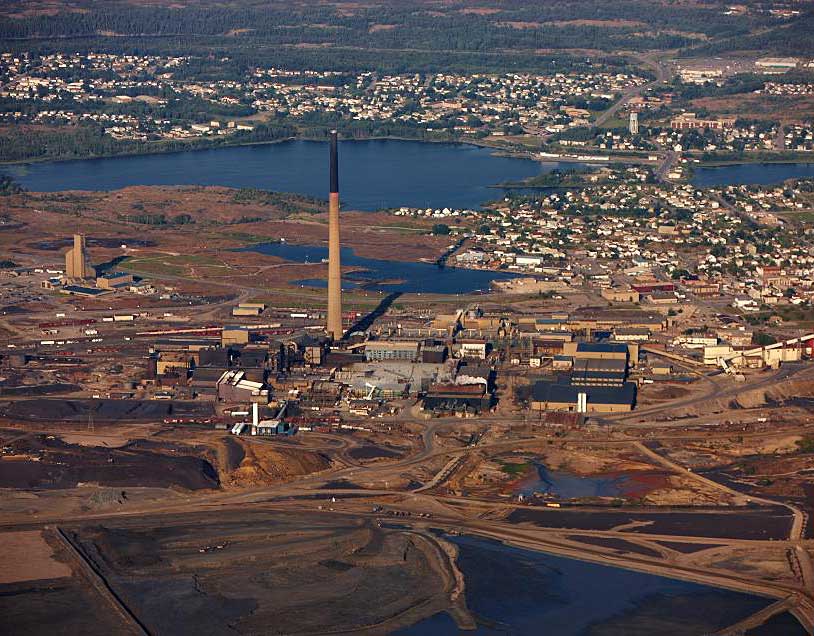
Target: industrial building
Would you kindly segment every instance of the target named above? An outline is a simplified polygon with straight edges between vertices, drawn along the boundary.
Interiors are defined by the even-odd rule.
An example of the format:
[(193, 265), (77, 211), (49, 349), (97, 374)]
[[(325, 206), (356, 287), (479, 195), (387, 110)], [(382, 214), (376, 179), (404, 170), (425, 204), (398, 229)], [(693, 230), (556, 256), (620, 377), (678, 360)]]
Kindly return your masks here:
[(260, 316), (265, 310), (267, 306), (263, 303), (240, 303), (232, 309), (232, 316), (245, 317)]
[(488, 343), (482, 340), (461, 340), (453, 345), (453, 352), (457, 353), (460, 357), (467, 358), (473, 358), (482, 360), (486, 359), (489, 348)]
[(650, 339), (651, 333), (649, 329), (640, 327), (619, 327), (613, 330), (613, 339), (619, 342), (645, 342)]
[(367, 362), (374, 361), (394, 360), (409, 361), (414, 361), (418, 359), (419, 343), (412, 341), (405, 342), (397, 341), (374, 341), (365, 343), (365, 358)]
[(552, 366), (557, 370), (570, 370), (554, 381), (540, 380), (534, 384), (530, 401), (533, 410), (575, 411), (579, 413), (596, 412), (609, 413), (631, 411), (635, 403), (635, 384), (628, 382), (629, 363), (638, 359), (638, 344), (619, 342), (565, 342), (562, 354), (557, 356)]
[(102, 289), (80, 285), (66, 285), (59, 289), (60, 293), (68, 295), (87, 297), (97, 297), (109, 293), (111, 290)]
[(638, 113), (634, 111), (630, 113), (629, 118), (629, 131), (631, 135), (639, 135), (639, 128)]
[(636, 310), (605, 310), (583, 309), (567, 318), (564, 327), (574, 331), (593, 331), (605, 329), (613, 329), (620, 326), (629, 327), (643, 327), (655, 332), (663, 331), (667, 325), (667, 321), (662, 314), (651, 314)]
[(621, 386), (627, 381), (627, 360), (615, 359), (601, 359), (579, 358), (574, 360), (571, 372), (571, 383), (575, 385), (596, 386)]
[(796, 362), (801, 360), (804, 347), (800, 342), (786, 346), (782, 343), (775, 344), (764, 347), (742, 346), (734, 346), (729, 344), (708, 346), (704, 347), (704, 364), (716, 366), (724, 366), (724, 368), (749, 368), (760, 369), (766, 367), (777, 368), (786, 362)]
[(416, 363), (405, 361), (391, 360), (386, 364), (364, 363), (351, 365), (335, 374), (335, 380), (348, 386), (351, 394), (357, 397), (366, 397), (375, 386), (374, 396), (383, 398), (413, 395), (427, 391), (434, 383), (452, 383), (455, 376), (454, 366), (449, 363), (438, 364), (434, 363)]
[(721, 130), (734, 128), (736, 121), (736, 117), (721, 117), (714, 119), (706, 119), (700, 118), (694, 113), (684, 113), (672, 119), (670, 123), (672, 129), (679, 130), (702, 129)]
[(217, 384), (217, 396), (219, 400), (231, 403), (244, 403), (249, 402), (268, 403), (268, 390), (264, 387), (264, 383), (250, 380), (246, 376), (246, 371), (242, 370), (231, 370), (223, 373)]
[(493, 406), (494, 399), (492, 395), (487, 392), (484, 384), (469, 384), (465, 385), (451, 384), (437, 384), (430, 387), (423, 400), (422, 407), (425, 411), (432, 411), (437, 414), (453, 413), (458, 414), (476, 414), (489, 409)]
[(95, 270), (87, 264), (86, 243), (84, 235), (80, 234), (73, 234), (73, 246), (65, 255), (65, 275), (68, 280), (82, 280), (95, 278)]
[(639, 291), (628, 289), (608, 287), (601, 290), (602, 297), (612, 302), (631, 303), (638, 303), (640, 299)]
[(101, 289), (113, 290), (125, 288), (132, 284), (134, 282), (134, 278), (132, 274), (125, 272), (112, 272), (96, 277), (96, 286)]
[(634, 344), (606, 342), (597, 343), (595, 342), (578, 342), (573, 343), (566, 343), (563, 352), (567, 355), (572, 355), (575, 359), (606, 360), (615, 360), (622, 361), (627, 365), (631, 359), (631, 348), (635, 349), (635, 353), (638, 354), (638, 347)]
[(485, 387), (486, 391), (491, 393), (494, 389), (495, 373), (494, 369), (484, 365), (464, 364), (458, 368), (455, 380), (455, 385), (481, 385)]
[(246, 327), (230, 325), (223, 327), (221, 335), (221, 346), (226, 347), (233, 345), (249, 344), (250, 340), (250, 331)]
[(800, 61), (796, 58), (788, 57), (784, 58), (774, 57), (766, 57), (758, 59), (755, 63), (755, 66), (765, 72), (777, 72), (784, 73), (797, 67)]
[(631, 382), (625, 382), (619, 386), (589, 386), (572, 384), (567, 378), (556, 381), (538, 381), (533, 385), (530, 403), (532, 410), (539, 411), (568, 411), (582, 413), (594, 412), (599, 413), (609, 413), (628, 412), (632, 410), (635, 404), (636, 392), (636, 385)]

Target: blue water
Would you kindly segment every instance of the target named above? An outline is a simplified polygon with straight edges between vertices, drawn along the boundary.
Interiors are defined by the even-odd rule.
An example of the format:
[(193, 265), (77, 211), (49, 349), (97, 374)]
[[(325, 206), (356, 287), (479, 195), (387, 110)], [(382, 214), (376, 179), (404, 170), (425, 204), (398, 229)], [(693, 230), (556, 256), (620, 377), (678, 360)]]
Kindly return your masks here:
[(695, 185), (701, 187), (708, 187), (741, 184), (758, 184), (765, 185), (782, 183), (785, 179), (814, 177), (814, 163), (797, 163), (777, 164), (767, 163), (765, 164), (740, 164), (716, 167), (696, 168), (691, 181)]
[[(448, 294), (470, 293), (489, 290), (491, 281), (509, 279), (517, 276), (509, 273), (463, 269), (448, 267), (440, 268), (432, 263), (391, 261), (358, 257), (351, 248), (341, 248), (342, 265), (357, 267), (361, 270), (343, 276), (345, 288), (356, 287), (385, 292)], [(328, 256), (328, 246), (309, 246), (284, 243), (266, 243), (248, 247), (244, 249), (278, 257), (297, 263), (319, 263)], [(327, 284), (321, 279), (306, 279), (295, 283), (324, 288)]]
[[(508, 546), (490, 540), (465, 536), (447, 538), (459, 547), (458, 565), (464, 575), (466, 604), (478, 623), (478, 630), (464, 633), (476, 636), (494, 635), (631, 636), (662, 634), (673, 636), (697, 636), (724, 628), (769, 605), (772, 600), (647, 574), (565, 558)], [(460, 633), (447, 613), (440, 613), (398, 632), (402, 636), (436, 636)]]
[(537, 492), (556, 496), (565, 499), (588, 497), (619, 497), (624, 495), (627, 479), (623, 476), (618, 477), (596, 476), (581, 476), (566, 472), (549, 470), (542, 463), (533, 462), (535, 472), (533, 477), (524, 479), (519, 482), (516, 493), (529, 497)]
[[(326, 143), (297, 140), (273, 144), (201, 150), (167, 154), (77, 160), (54, 163), (15, 164), (1, 168), (26, 188), (33, 191), (86, 190), (110, 190), (137, 185), (215, 185), (292, 192), (327, 198), (328, 180), (328, 156)], [(495, 156), (492, 150), (464, 144), (438, 144), (413, 141), (373, 140), (340, 142), (340, 187), (344, 209), (371, 210), (401, 206), (475, 208), (485, 201), (501, 197), (503, 193), (487, 186), (532, 176), (558, 168), (567, 170), (575, 164), (551, 162), (542, 163), (528, 159)]]

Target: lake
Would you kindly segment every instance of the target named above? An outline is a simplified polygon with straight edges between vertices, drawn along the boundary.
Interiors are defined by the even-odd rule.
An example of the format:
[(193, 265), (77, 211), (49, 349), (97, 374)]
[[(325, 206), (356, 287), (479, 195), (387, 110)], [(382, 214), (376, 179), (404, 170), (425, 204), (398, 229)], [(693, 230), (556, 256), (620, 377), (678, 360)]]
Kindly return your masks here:
[[(517, 188), (505, 190), (488, 187), (504, 182), (520, 180), (556, 169), (585, 169), (585, 164), (566, 162), (541, 162), (529, 159), (499, 156), (491, 149), (464, 144), (392, 140), (340, 141), (340, 187), (344, 208), (367, 211), (395, 207), (444, 207), (476, 209), (486, 201), (501, 197), (508, 191), (533, 194), (539, 191)], [(0, 173), (7, 173), (27, 189), (34, 191), (89, 190), (110, 190), (139, 185), (213, 185), (291, 192), (326, 198), (328, 178), (327, 143), (303, 140), (291, 140), (285, 142), (160, 154), (77, 160), (47, 163), (11, 164), (0, 167)], [(772, 184), (791, 177), (814, 177), (814, 163), (742, 164), (710, 168), (696, 168), (692, 182), (699, 187), (743, 183)]]
[[(458, 565), (465, 578), (466, 604), (478, 623), (478, 630), (466, 633), (474, 636), (499, 635), (553, 634), (559, 636), (605, 636), (627, 634), (669, 634), (673, 636), (695, 636), (716, 631), (733, 624), (770, 604), (773, 600), (648, 574), (561, 557), (505, 545), (495, 541), (469, 536), (449, 537), (459, 550)], [(440, 613), (398, 632), (402, 636), (437, 636), (459, 633), (449, 615)], [(805, 634), (799, 624), (785, 622), (778, 634)]]
[[(515, 274), (508, 273), (447, 267), (442, 268), (432, 263), (391, 261), (358, 257), (351, 248), (341, 248), (342, 266), (360, 267), (360, 271), (343, 274), (343, 289), (358, 288), (386, 292), (445, 294), (470, 293), (489, 290), (491, 281), (515, 278)], [(281, 258), (291, 262), (320, 264), (329, 255), (327, 246), (296, 245), (282, 242), (254, 245), (243, 249)], [(314, 287), (327, 287), (325, 279), (305, 279), (297, 283)]]
[(759, 164), (737, 164), (724, 166), (695, 168), (692, 180), (693, 184), (700, 187), (709, 187), (740, 184), (754, 184), (767, 185), (781, 183), (785, 180), (793, 178), (809, 178), (814, 177), (814, 163), (761, 163)]
[[(293, 139), (281, 143), (137, 156), (77, 160), (52, 163), (17, 164), (0, 167), (26, 188), (33, 191), (88, 190), (112, 190), (134, 185), (213, 185), (291, 192), (327, 198), (328, 182), (328, 152), (326, 143)], [(496, 156), (491, 149), (464, 144), (390, 140), (340, 141), (340, 188), (344, 209), (367, 210), (396, 207), (447, 207), (476, 209), (485, 201), (501, 197), (503, 192), (489, 187), (503, 182), (519, 180), (556, 169), (568, 169), (577, 165), (565, 162), (540, 162), (528, 159)]]

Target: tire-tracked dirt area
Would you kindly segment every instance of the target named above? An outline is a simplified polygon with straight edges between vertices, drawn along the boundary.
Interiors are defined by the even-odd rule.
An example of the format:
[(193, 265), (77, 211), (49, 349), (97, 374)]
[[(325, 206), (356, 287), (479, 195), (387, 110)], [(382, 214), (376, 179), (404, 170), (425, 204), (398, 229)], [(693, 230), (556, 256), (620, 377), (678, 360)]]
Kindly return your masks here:
[(99, 571), (127, 607), (154, 634), (268, 634), (271, 625), (277, 634), (321, 633), (328, 624), (338, 631), (384, 633), (446, 608), (447, 601), (446, 561), (430, 536), (402, 530), (383, 528), (371, 520), (337, 518), (308, 513), (277, 513), (232, 511), (134, 520), (82, 524), (64, 529), (72, 542)]

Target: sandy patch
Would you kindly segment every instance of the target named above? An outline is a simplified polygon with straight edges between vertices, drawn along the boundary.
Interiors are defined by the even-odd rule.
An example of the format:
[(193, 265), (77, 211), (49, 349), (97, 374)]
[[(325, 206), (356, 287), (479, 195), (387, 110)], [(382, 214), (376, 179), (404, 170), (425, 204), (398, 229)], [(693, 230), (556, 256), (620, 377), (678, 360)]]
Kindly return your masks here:
[(131, 438), (126, 435), (104, 434), (82, 433), (67, 433), (59, 435), (61, 439), (68, 444), (73, 444), (83, 446), (97, 446), (115, 448), (123, 446), (129, 442)]
[(486, 7), (473, 7), (469, 8), (460, 9), (460, 13), (466, 14), (483, 15), (491, 15), (496, 14), (501, 12), (502, 10), (498, 8)]
[(575, 19), (577, 20), (554, 21), (547, 23), (556, 26), (590, 26), (614, 28), (629, 27), (634, 27), (647, 26), (644, 22), (620, 19), (612, 20), (590, 19)]
[(53, 550), (44, 539), (40, 531), (19, 531), (0, 534), (0, 584), (4, 584), (25, 581), (70, 577), (72, 573), (71, 568), (65, 564), (55, 560)]

